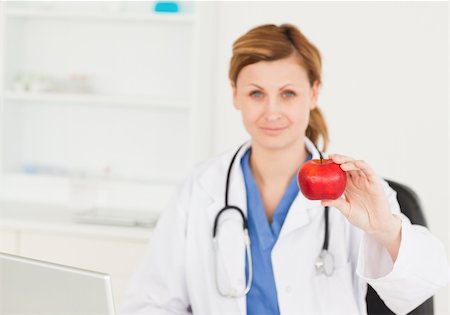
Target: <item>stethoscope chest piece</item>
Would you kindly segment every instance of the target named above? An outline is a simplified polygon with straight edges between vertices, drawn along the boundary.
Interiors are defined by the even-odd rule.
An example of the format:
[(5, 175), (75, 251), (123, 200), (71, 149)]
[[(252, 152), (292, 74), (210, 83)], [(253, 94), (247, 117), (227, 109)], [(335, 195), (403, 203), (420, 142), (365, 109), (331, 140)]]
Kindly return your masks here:
[(317, 274), (323, 274), (327, 276), (331, 276), (333, 274), (334, 270), (334, 262), (332, 254), (327, 250), (323, 248), (319, 256), (316, 261), (315, 266)]

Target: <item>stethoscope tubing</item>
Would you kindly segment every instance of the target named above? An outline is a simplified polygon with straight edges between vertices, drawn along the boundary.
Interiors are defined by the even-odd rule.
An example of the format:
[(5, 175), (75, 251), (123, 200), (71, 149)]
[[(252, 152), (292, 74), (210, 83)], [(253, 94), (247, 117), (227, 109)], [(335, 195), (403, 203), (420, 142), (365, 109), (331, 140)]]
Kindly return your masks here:
[[(242, 218), (244, 234), (244, 246), (245, 244), (248, 263), (248, 280), (245, 289), (241, 292), (225, 293), (221, 291), (218, 281), (217, 270), (216, 271), (216, 285), (219, 292), (222, 296), (229, 297), (238, 297), (245, 296), (249, 291), (251, 287), (253, 275), (252, 260), (250, 241), (248, 230), (248, 222), (243, 211), (238, 206), (229, 205), (229, 191), (231, 172), (237, 156), (240, 151), (245, 144), (244, 142), (238, 149), (233, 156), (230, 162), (227, 173), (225, 191), (225, 205), (217, 214), (214, 221), (213, 232), (213, 240), (214, 250), (217, 251), (218, 247), (216, 236), (220, 217), (226, 210), (233, 210), (238, 212)], [(332, 255), (328, 253), (329, 239), (329, 208), (327, 205), (324, 209), (324, 217), (325, 225), (324, 240), (320, 256), (319, 257), (322, 261), (316, 263), (316, 269), (318, 264), (323, 267), (323, 256), (323, 254)], [(214, 255), (215, 264), (217, 269), (217, 255)], [(331, 273), (323, 272), (328, 276), (332, 274), (332, 270)]]

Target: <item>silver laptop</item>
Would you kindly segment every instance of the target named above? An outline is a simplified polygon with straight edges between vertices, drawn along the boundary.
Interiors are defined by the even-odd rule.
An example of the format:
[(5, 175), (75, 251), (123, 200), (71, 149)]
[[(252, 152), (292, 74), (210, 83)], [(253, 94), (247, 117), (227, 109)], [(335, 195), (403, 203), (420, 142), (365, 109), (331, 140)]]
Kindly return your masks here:
[(0, 315), (83, 315), (114, 315), (114, 307), (110, 276), (105, 274), (76, 268), (7, 254), (0, 252)]

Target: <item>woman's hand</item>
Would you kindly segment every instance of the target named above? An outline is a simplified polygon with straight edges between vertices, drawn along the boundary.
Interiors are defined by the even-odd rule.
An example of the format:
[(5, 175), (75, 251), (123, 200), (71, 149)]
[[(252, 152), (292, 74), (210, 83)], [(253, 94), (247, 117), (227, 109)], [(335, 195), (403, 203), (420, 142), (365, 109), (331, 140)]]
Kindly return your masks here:
[(401, 220), (397, 217), (393, 215), (390, 209), (389, 202), (384, 191), (381, 180), (367, 163), (361, 160), (355, 160), (349, 157), (336, 154), (328, 155), (335, 163), (340, 164), (342, 170), (346, 171), (347, 177), (347, 183), (344, 193), (345, 199), (341, 198), (334, 200), (322, 200), (322, 206), (331, 206), (339, 209), (349, 222), (365, 231), (379, 241), (389, 252), (394, 262), (397, 258), (401, 237)]

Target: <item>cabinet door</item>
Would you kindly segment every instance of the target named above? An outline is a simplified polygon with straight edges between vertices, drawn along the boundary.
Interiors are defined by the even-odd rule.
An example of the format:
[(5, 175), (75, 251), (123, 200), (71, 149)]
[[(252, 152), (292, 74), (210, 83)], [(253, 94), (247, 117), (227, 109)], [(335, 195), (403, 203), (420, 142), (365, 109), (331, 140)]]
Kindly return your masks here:
[(6, 229), (0, 229), (0, 252), (12, 254), (17, 254), (17, 243), (18, 235), (17, 237), (18, 232), (14, 230)]
[(77, 236), (76, 235), (34, 232), (22, 232), (20, 240), (20, 255), (28, 257), (100, 272), (109, 274), (111, 277), (116, 310), (120, 306), (124, 292), (126, 289), (129, 280), (144, 253), (148, 241), (129, 241)]

